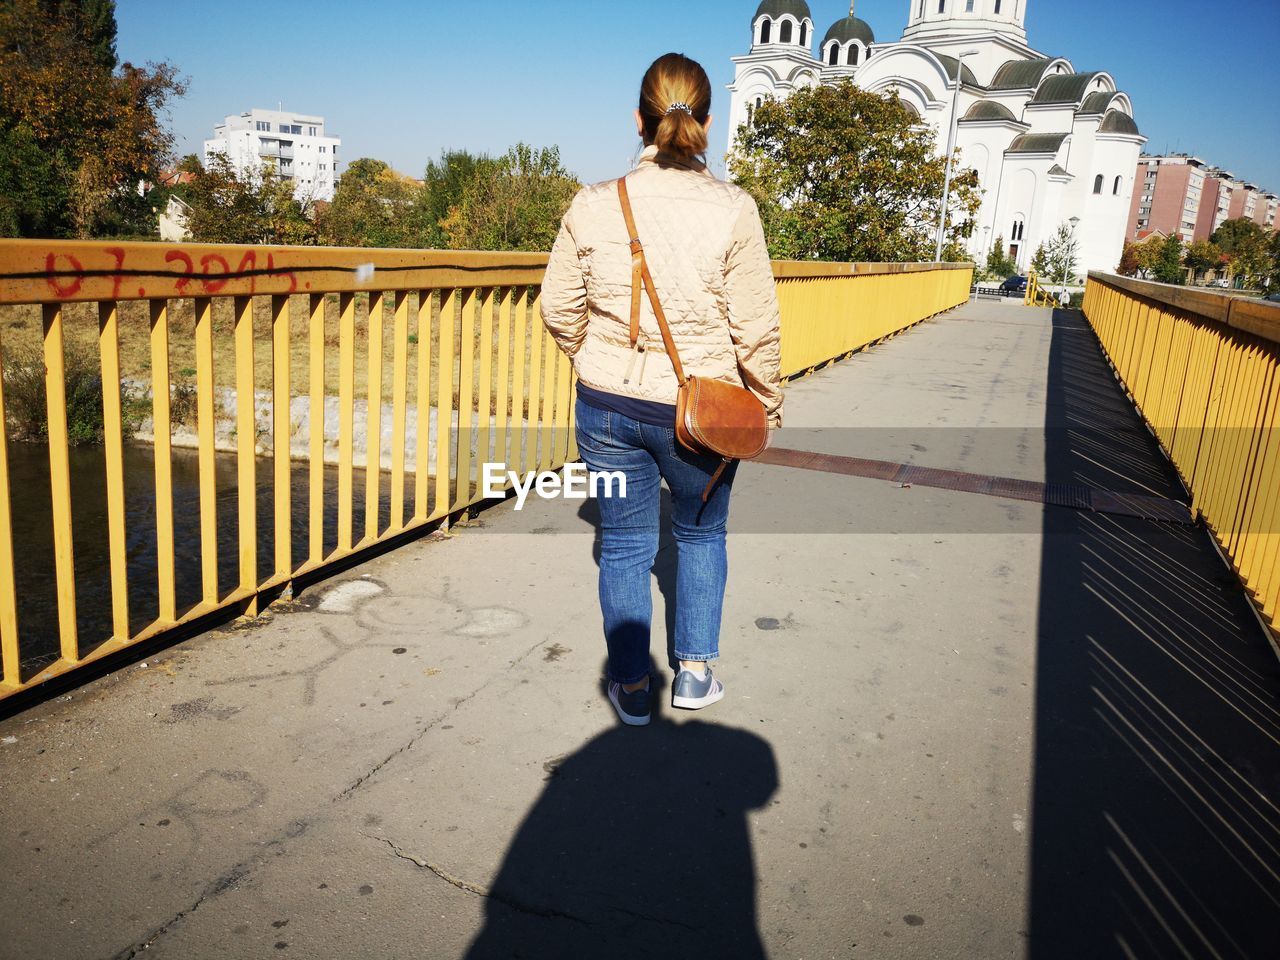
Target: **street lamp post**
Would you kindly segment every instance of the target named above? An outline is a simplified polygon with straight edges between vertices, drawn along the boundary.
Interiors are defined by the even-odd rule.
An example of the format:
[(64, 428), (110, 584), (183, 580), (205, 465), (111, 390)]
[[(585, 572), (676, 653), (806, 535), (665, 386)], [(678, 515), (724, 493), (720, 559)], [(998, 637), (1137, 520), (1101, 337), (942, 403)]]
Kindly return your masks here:
[(961, 82), (963, 63), (965, 57), (978, 54), (980, 50), (970, 49), (957, 55), (957, 66), (947, 146), (944, 189), (936, 242), (935, 261), (941, 262), (942, 257), (947, 219), (950, 187), (952, 178), (953, 156), (958, 124), (958, 98)]

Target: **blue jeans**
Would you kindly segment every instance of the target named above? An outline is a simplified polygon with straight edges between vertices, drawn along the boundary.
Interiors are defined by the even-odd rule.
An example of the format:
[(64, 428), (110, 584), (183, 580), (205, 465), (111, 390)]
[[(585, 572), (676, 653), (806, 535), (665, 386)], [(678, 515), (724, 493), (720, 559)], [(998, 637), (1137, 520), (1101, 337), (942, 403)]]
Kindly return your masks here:
[(617, 471), (626, 475), (626, 497), (597, 497), (601, 520), (601, 554), (599, 564), (599, 592), (608, 652), (610, 679), (625, 684), (638, 682), (648, 674), (652, 603), (650, 577), (659, 546), (661, 483), (664, 479), (671, 493), (673, 533), (677, 544), (677, 568), (674, 653), (677, 660), (708, 661), (718, 658), (718, 640), (727, 574), (726, 525), (735, 464), (727, 470), (706, 504), (700, 496), (720, 462), (718, 457), (693, 454), (677, 444), (673, 427), (645, 424), (615, 412), (601, 410), (578, 400), (575, 407), (577, 444), (584, 463), (592, 472)]

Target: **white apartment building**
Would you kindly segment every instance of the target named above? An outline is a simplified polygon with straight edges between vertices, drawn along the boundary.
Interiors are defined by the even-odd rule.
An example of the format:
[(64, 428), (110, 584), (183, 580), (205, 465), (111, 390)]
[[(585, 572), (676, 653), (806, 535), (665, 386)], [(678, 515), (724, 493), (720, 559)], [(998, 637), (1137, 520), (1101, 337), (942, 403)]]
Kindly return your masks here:
[(204, 140), (204, 155), (206, 162), (217, 152), (225, 155), (239, 172), (271, 163), (280, 175), (293, 180), (295, 196), (300, 199), (332, 201), (338, 177), (340, 137), (326, 135), (324, 118), (285, 111), (276, 111), (255, 108), (247, 112), (229, 116), (215, 126), (213, 139)]
[[(939, 154), (943, 151), (954, 122), (963, 165), (977, 170), (983, 195), (975, 231), (967, 244), (969, 255), (981, 263), (997, 237), (1001, 237), (1015, 262), (1025, 270), (1039, 244), (1073, 222), (1080, 269), (1114, 269), (1121, 255), (1139, 151), (1145, 140), (1134, 120), (1132, 103), (1106, 71), (1078, 72), (1067, 58), (1043, 53), (1029, 45), (1024, 23), (1028, 0), (905, 0), (907, 24), (900, 40), (878, 41), (850, 2), (847, 17), (835, 21), (824, 34), (817, 33), (807, 0), (762, 0), (751, 21), (751, 51), (732, 59), (736, 67), (730, 109), (730, 147), (737, 131), (765, 97), (783, 97), (801, 87), (849, 78), (867, 91), (898, 94), (937, 134)], [(832, 19), (841, 10), (844, 0), (813, 0)]]

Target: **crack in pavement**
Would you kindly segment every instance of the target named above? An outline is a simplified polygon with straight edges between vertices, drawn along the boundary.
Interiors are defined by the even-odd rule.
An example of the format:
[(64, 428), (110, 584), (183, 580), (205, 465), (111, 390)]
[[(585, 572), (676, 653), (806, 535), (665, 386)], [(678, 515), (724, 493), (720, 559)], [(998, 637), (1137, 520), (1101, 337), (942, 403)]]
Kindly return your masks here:
[(382, 843), (391, 849), (395, 856), (430, 872), (447, 883), (464, 892), (500, 903), (520, 913), (546, 918), (565, 919), (587, 926), (592, 926), (591, 922), (583, 918), (548, 907), (541, 907), (528, 904), (480, 885), (455, 876), (436, 864), (406, 852), (388, 838), (361, 833), (367, 839)]
[(504, 674), (509, 672), (536, 651), (542, 648), (547, 641), (543, 639), (534, 644), (531, 648), (513, 660), (499, 673), (492, 676), (470, 693), (458, 699), (447, 711), (443, 712), (431, 720), (405, 743), (395, 749), (333, 798), (333, 802), (349, 799), (358, 789), (396, 758), (411, 749), (424, 737), (439, 724), (494, 683)]
[(267, 842), (258, 853), (236, 864), (208, 885), (196, 900), (188, 907), (180, 911), (152, 930), (146, 937), (114, 954), (112, 960), (133, 960), (140, 954), (150, 949), (160, 937), (167, 933), (171, 928), (199, 910), (205, 902), (214, 899), (235, 888), (266, 860), (272, 851), (287, 841), (302, 836), (310, 826), (308, 821), (294, 820), (282, 836)]

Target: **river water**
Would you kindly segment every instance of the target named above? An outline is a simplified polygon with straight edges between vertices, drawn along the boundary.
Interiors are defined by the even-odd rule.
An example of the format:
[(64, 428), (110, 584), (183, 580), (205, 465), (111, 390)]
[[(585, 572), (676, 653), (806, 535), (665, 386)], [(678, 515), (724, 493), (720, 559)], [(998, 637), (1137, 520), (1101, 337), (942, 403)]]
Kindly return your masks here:
[[(42, 444), (11, 443), (8, 448), (21, 657), (24, 677), (56, 658), (59, 648), (48, 451)], [(112, 635), (112, 616), (103, 447), (85, 446), (70, 449), (73, 535), (78, 629), (82, 655)], [(131, 633), (146, 627), (158, 617), (153, 447), (130, 443), (124, 454), (127, 555)], [(198, 455), (194, 450), (174, 449), (172, 456), (177, 611), (179, 615), (199, 602), (201, 593), (201, 539), (199, 525)], [(235, 455), (218, 454), (216, 461), (219, 596), (225, 595), (239, 583), (238, 492)], [(274, 514), (271, 460), (257, 461), (258, 561), (259, 583), (274, 570)], [(292, 552), (295, 567), (308, 553), (309, 465), (292, 463)], [(325, 475), (325, 553), (336, 547), (337, 471), (330, 466)], [(354, 539), (359, 539), (364, 529), (364, 472), (357, 469), (353, 489)], [(385, 529), (389, 519), (389, 475), (383, 475), (379, 529)], [(413, 484), (411, 475), (406, 482), (406, 517), (412, 514)]]

